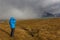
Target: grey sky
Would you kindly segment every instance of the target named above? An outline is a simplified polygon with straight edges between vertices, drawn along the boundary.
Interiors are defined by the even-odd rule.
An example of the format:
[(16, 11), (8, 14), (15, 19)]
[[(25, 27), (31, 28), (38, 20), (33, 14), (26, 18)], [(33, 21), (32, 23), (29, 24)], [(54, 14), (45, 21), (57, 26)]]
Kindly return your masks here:
[(0, 0), (0, 19), (5, 19), (10, 17), (13, 16), (18, 19), (27, 19), (38, 18), (42, 17), (42, 16), (45, 10), (46, 11), (53, 13), (51, 14), (60, 13), (60, 0)]

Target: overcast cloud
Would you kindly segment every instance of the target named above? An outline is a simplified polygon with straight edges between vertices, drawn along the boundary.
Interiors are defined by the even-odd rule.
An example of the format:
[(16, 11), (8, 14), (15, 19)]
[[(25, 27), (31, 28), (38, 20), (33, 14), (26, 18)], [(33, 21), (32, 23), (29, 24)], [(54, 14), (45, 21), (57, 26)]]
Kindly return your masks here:
[(18, 19), (28, 19), (37, 18), (41, 18), (45, 11), (50, 12), (53, 14), (55, 14), (60, 13), (60, 0), (0, 0), (0, 19), (7, 19), (12, 16)]

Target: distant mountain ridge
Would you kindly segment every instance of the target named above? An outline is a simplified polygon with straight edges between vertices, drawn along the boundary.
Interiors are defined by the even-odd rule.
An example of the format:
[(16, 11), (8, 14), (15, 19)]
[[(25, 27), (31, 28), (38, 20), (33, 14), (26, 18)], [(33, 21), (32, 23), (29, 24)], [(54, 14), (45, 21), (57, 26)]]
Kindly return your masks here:
[(42, 17), (60, 17), (60, 13), (53, 14), (48, 12), (44, 12), (46, 13), (43, 13)]

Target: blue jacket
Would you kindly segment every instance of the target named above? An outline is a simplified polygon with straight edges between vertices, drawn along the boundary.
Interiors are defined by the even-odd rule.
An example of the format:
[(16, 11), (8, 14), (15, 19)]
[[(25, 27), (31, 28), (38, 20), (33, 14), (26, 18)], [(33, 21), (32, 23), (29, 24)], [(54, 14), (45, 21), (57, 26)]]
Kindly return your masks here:
[(12, 17), (11, 17), (9, 21), (10, 26), (11, 28), (15, 28), (16, 24), (16, 19)]

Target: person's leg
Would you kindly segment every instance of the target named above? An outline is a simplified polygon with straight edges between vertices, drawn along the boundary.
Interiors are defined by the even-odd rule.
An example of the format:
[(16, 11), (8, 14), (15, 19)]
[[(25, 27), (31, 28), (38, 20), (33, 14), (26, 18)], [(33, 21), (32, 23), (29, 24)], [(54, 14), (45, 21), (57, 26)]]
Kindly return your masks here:
[(13, 37), (14, 35), (14, 31), (16, 30), (11, 28), (11, 35), (9, 36)]

